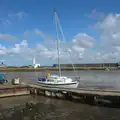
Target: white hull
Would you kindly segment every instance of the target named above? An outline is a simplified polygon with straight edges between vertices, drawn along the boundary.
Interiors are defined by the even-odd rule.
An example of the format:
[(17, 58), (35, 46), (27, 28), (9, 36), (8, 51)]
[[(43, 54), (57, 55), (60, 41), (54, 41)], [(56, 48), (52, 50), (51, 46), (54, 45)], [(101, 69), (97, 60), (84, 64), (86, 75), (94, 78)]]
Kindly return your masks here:
[(65, 88), (77, 88), (79, 84), (79, 82), (70, 83), (64, 84), (50, 84), (38, 81), (37, 83), (42, 86), (47, 87), (58, 87), (62, 88), (60, 87)]

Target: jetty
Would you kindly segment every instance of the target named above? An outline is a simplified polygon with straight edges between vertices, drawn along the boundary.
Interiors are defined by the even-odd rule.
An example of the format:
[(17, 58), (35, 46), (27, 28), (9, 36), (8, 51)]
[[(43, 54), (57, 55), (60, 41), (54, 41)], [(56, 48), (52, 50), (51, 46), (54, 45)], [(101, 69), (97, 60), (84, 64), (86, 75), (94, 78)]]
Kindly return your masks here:
[(113, 103), (120, 103), (120, 90), (101, 89), (89, 88), (72, 88), (74, 89), (66, 88), (50, 87), (46, 87), (38, 85), (39, 84), (34, 84), (22, 82), (20, 85), (0, 85), (0, 98), (5, 97), (15, 96), (24, 95), (43, 95), (47, 97), (58, 98), (58, 99), (71, 100), (83, 100), (87, 103), (94, 104), (94, 103), (97, 99), (101, 99), (101, 98), (106, 100), (106, 99), (111, 101)]

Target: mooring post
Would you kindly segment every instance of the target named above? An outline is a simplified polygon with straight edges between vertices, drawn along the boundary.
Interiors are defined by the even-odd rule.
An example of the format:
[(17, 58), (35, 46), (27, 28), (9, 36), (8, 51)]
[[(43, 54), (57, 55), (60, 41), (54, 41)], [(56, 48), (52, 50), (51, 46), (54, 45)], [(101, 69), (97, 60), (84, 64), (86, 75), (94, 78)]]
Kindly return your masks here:
[(37, 95), (37, 88), (34, 88), (34, 94)]

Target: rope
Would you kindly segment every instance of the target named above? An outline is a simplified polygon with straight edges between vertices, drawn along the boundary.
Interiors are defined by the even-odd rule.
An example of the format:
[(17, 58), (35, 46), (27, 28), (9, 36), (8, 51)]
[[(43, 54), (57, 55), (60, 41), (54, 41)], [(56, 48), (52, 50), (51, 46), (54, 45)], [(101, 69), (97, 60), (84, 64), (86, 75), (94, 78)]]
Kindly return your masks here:
[[(67, 42), (64, 35), (60, 22), (58, 18), (57, 13), (56, 16), (60, 30), (60, 31), (62, 35), (63, 40), (66, 44)], [(76, 78), (77, 76), (74, 64), (73, 65), (73, 61), (71, 61), (72, 63), (72, 65)]]
[[(67, 45), (67, 42), (62, 29), (60, 22), (56, 13), (56, 18), (58, 19), (56, 19), (58, 23), (60, 30), (60, 31), (62, 35), (63, 40)], [(78, 75), (77, 75), (75, 67), (73, 63), (73, 61), (70, 62), (72, 62), (72, 66), (74, 71), (74, 73), (76, 77), (76, 79)], [(86, 85), (81, 83), (81, 86), (82, 84), (85, 88), (86, 86)], [(69, 46), (69, 48), (70, 48), (70, 47)]]

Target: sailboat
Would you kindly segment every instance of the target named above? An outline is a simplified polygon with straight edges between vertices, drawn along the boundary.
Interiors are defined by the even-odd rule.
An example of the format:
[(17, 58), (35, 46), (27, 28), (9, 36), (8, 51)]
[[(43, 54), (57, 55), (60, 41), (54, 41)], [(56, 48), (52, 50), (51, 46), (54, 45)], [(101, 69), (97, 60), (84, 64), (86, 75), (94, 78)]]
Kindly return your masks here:
[(59, 44), (58, 37), (58, 33), (57, 28), (58, 30), (57, 25), (57, 14), (55, 8), (54, 11), (54, 15), (56, 27), (56, 35), (57, 49), (58, 61), (59, 75), (50, 75), (50, 73), (48, 73), (46, 77), (39, 77), (37, 83), (38, 83), (42, 86), (52, 87), (56, 87), (69, 88), (77, 88), (79, 84), (79, 80), (75, 79), (77, 80), (74, 80), (66, 76), (61, 76), (61, 69), (60, 65), (59, 50)]

